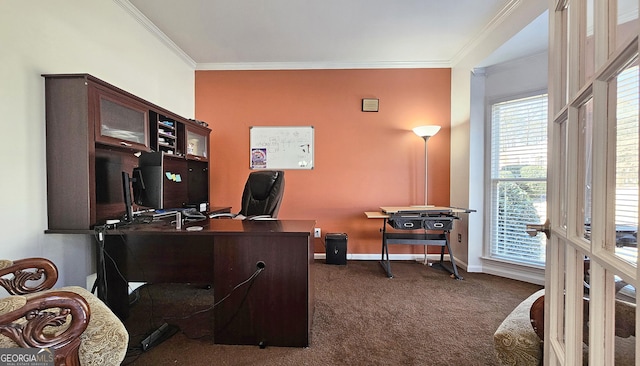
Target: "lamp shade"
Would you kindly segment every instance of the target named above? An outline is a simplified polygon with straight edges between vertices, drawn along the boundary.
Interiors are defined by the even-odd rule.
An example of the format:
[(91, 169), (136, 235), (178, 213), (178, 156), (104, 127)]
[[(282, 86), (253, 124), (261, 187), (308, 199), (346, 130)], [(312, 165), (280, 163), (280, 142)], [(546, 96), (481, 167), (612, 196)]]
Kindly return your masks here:
[(441, 127), (439, 126), (431, 125), (427, 125), (429, 126), (420, 126), (413, 128), (413, 132), (417, 135), (421, 137), (426, 138), (430, 137), (434, 135), (439, 131)]

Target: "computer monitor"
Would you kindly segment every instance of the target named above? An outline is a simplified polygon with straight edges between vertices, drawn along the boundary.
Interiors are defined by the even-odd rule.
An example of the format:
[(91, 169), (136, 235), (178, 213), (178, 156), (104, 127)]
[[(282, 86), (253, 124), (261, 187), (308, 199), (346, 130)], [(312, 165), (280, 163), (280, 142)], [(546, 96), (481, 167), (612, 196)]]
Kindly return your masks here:
[(139, 206), (155, 209), (164, 209), (164, 204), (163, 199), (164, 191), (163, 187), (164, 179), (163, 156), (163, 152), (152, 152), (150, 153), (142, 153), (138, 160), (138, 167), (133, 169), (133, 176), (132, 183), (134, 195), (134, 203)]
[(122, 181), (123, 193), (125, 208), (125, 213), (124, 222), (133, 222), (133, 210), (131, 194), (131, 177), (127, 172), (123, 171), (122, 174)]

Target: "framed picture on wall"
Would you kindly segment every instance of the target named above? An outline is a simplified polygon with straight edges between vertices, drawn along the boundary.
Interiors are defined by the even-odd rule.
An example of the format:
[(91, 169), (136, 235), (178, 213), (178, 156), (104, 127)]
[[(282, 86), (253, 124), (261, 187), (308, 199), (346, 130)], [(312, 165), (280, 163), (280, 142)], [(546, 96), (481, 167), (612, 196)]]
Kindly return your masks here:
[(362, 111), (365, 112), (378, 112), (379, 108), (379, 99), (369, 98), (363, 98), (362, 101)]

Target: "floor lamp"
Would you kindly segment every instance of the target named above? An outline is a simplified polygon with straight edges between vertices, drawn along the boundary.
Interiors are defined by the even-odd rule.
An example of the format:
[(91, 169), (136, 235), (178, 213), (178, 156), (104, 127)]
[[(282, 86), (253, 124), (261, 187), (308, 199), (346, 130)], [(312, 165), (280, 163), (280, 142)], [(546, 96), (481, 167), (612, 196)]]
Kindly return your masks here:
[(424, 190), (424, 205), (427, 206), (428, 204), (428, 152), (427, 143), (430, 137), (434, 136), (440, 129), (442, 127), (433, 125), (423, 126), (415, 127), (413, 130), (415, 134), (423, 138), (425, 143), (425, 167)]

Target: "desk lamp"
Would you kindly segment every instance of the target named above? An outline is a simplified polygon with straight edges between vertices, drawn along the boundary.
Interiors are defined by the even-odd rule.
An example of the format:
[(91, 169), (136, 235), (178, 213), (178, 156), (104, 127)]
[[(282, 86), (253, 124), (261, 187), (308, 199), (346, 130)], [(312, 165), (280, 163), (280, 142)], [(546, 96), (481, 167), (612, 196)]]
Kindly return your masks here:
[(440, 129), (440, 126), (428, 125), (430, 126), (421, 126), (413, 128), (413, 132), (417, 135), (423, 138), (425, 143), (425, 170), (424, 189), (425, 187), (424, 202), (425, 206), (428, 205), (428, 160), (428, 154), (427, 143), (430, 137), (434, 136)]

